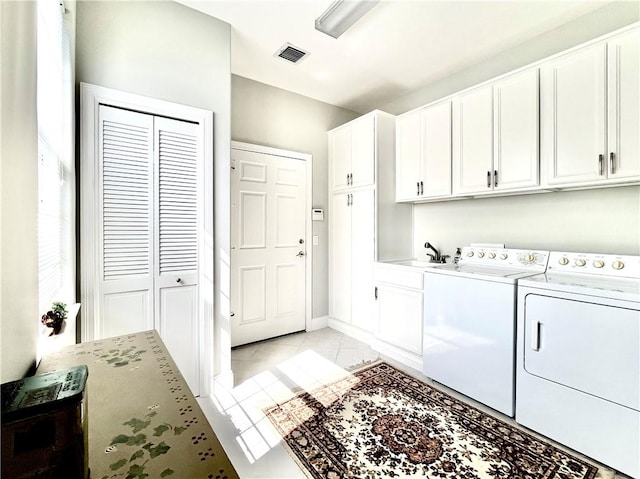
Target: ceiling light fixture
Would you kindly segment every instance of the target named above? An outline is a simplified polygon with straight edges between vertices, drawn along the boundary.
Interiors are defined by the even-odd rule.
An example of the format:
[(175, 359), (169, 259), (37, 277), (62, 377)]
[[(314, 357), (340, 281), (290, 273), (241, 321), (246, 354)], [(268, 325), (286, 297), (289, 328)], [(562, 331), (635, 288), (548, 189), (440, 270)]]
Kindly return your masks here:
[(336, 0), (322, 15), (315, 20), (315, 29), (320, 31), (336, 39), (360, 19), (380, 1), (378, 0)]

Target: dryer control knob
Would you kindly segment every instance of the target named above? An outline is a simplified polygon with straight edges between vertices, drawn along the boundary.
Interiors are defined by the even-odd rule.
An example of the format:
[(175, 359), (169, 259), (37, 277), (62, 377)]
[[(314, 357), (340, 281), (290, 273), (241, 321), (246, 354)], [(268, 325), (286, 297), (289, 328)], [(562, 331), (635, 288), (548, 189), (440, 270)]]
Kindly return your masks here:
[(531, 253), (529, 253), (525, 255), (525, 259), (524, 257), (526, 263), (531, 264), (536, 262), (536, 258), (535, 254)]
[(470, 251), (467, 253), (467, 257), (472, 257), (474, 256), (474, 252), (472, 251)]
[(562, 265), (567, 265), (569, 263), (569, 259), (566, 257), (561, 257), (558, 261), (559, 264)]
[(604, 267), (605, 264), (604, 261), (600, 260), (594, 260), (593, 262), (593, 266), (596, 268), (600, 268)]
[(507, 253), (503, 253), (501, 254), (500, 255), (500, 259), (505, 260), (508, 258), (508, 254)]
[(586, 265), (586, 260), (580, 258), (575, 260), (575, 265), (579, 267), (582, 267)]
[(490, 252), (488, 255), (488, 256), (490, 259), (494, 259), (496, 256), (497, 255), (493, 252)]
[(620, 261), (615, 261), (614, 263), (613, 261), (612, 267), (617, 270), (620, 270), (624, 268), (624, 263)]
[(485, 253), (481, 251), (482, 252), (479, 252), (477, 256), (480, 258), (483, 258), (485, 255)]

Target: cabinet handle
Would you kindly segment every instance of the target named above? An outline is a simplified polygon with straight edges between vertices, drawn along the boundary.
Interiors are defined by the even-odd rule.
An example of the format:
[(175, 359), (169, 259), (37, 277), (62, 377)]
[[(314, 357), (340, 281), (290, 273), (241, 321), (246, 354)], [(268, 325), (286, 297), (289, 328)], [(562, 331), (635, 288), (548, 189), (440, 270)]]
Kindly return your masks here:
[(494, 170), (494, 188), (497, 187), (498, 187), (498, 174), (497, 170)]
[(351, 173), (347, 176), (349, 176), (349, 185), (353, 185), (353, 174)]
[(376, 301), (378, 298), (378, 287), (376, 287), (378, 286), (374, 287), (374, 297)]
[(604, 167), (603, 160), (604, 162), (604, 157), (601, 153), (599, 156), (599, 172), (600, 176), (603, 176), (604, 174)]
[(416, 182), (417, 192), (417, 196), (421, 195), (420, 194), (420, 183), (418, 182)]
[(420, 195), (423, 195), (424, 194), (423, 181), (420, 181)]
[(612, 152), (610, 154), (610, 168), (611, 174), (615, 174), (615, 154), (616, 153)]
[(489, 171), (487, 171), (487, 187), (490, 188), (491, 186), (491, 172)]

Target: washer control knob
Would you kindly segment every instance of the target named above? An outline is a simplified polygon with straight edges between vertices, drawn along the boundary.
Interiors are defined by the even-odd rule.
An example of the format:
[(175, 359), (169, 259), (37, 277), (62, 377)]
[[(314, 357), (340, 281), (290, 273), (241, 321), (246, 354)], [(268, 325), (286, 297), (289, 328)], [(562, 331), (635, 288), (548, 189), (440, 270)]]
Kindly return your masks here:
[(467, 251), (467, 257), (472, 257), (474, 256), (474, 252), (473, 251), (469, 251), (468, 253)]
[(529, 254), (526, 254), (524, 259), (527, 264), (531, 264), (536, 262), (536, 255), (532, 253), (527, 253)]
[(624, 268), (624, 263), (620, 261), (616, 261), (612, 263), (612, 265), (613, 269), (620, 270)]
[(604, 261), (600, 260), (594, 260), (593, 262), (593, 266), (596, 268), (600, 268), (604, 267), (605, 264)]
[(586, 260), (580, 258), (575, 260), (575, 265), (579, 267), (582, 267), (586, 265)]
[(489, 254), (488, 252), (488, 256), (490, 259), (494, 259), (496, 256), (496, 254), (494, 252), (490, 252)]
[(477, 256), (480, 258), (483, 258), (485, 255), (485, 253), (481, 251), (480, 251)]
[(501, 254), (500, 255), (500, 259), (505, 260), (508, 258), (508, 254), (507, 253), (503, 253)]
[(569, 263), (569, 259), (566, 257), (561, 257), (558, 261), (559, 264), (562, 265), (567, 265)]

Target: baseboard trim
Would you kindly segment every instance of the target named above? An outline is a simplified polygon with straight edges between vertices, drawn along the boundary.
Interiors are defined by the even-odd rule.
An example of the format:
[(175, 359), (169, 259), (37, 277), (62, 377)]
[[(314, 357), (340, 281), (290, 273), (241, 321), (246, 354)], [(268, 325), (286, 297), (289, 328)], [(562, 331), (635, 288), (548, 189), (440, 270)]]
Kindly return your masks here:
[(317, 330), (322, 329), (328, 326), (328, 323), (329, 317), (325, 315), (320, 317), (312, 318), (311, 319), (308, 323), (306, 329), (306, 331), (313, 331)]
[(372, 333), (359, 328), (336, 319), (329, 317), (328, 320), (328, 326), (331, 328), (365, 343), (371, 345), (373, 338)]
[(371, 348), (390, 358), (402, 364), (417, 370), (418, 372), (422, 372), (423, 366), (423, 361), (422, 356), (387, 343), (374, 337), (371, 344)]

